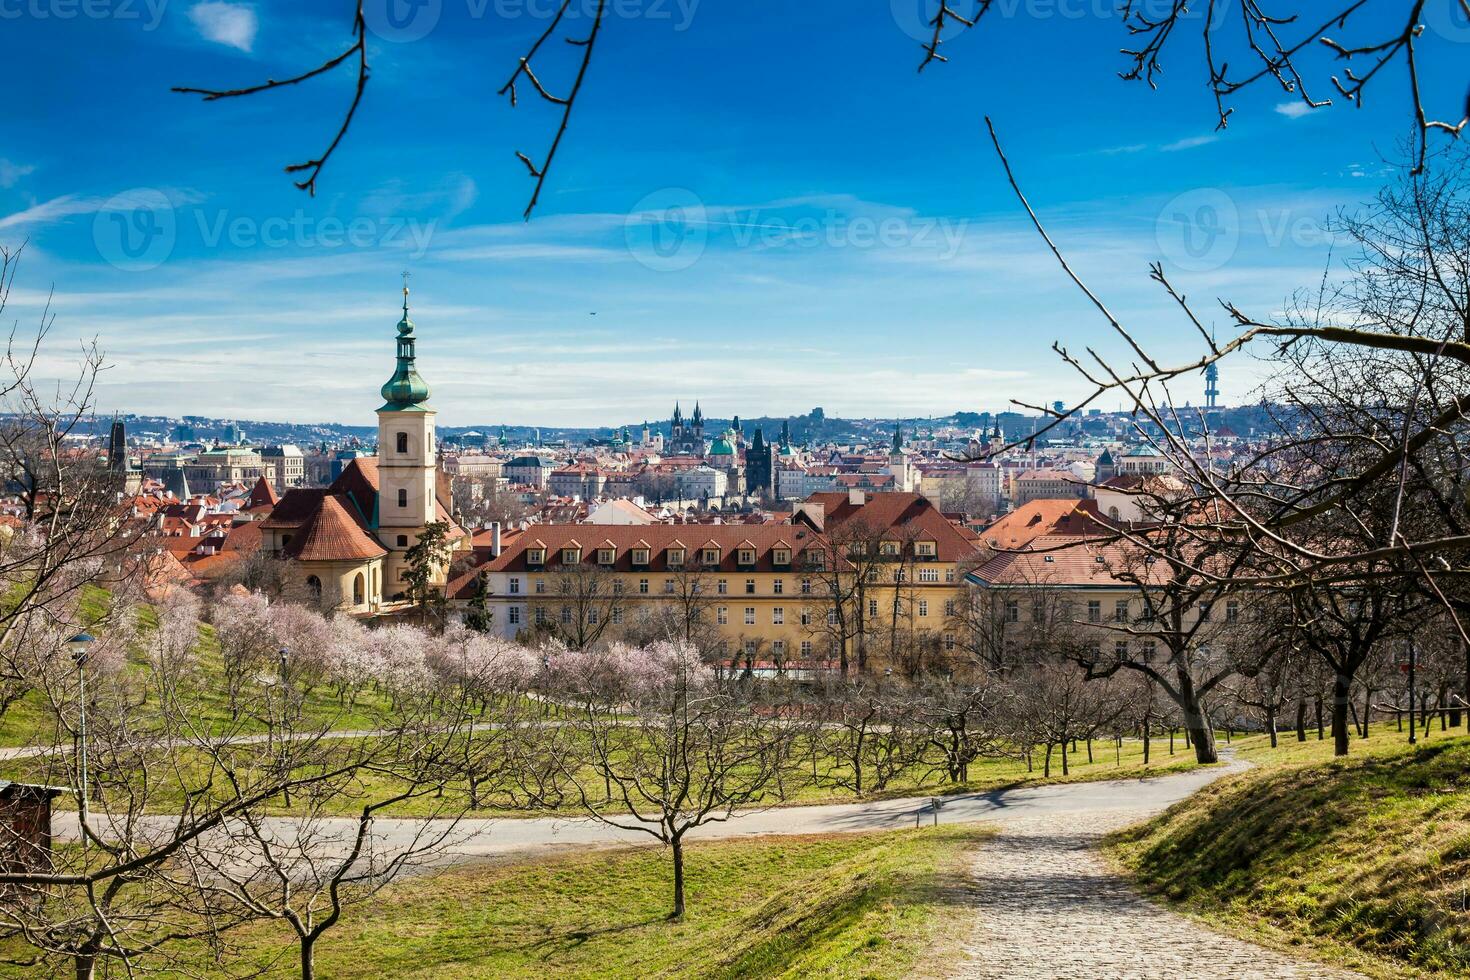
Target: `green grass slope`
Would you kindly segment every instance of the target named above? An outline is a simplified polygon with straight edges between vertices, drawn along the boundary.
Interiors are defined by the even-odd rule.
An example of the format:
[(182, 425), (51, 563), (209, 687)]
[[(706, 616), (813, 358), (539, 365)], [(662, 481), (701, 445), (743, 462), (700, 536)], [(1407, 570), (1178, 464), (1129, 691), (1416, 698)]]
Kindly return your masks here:
[[(1119, 834), (1112, 841), (1113, 852), (1147, 889), (1227, 928), (1276, 945), (1305, 944), (1320, 954), (1377, 975), (1470, 976), (1470, 738), (1442, 737), (1417, 749), (1378, 738), (1369, 754), (1342, 760), (1269, 763), (1236, 777), (1216, 783), (1148, 824)], [(1306, 754), (1304, 746), (1288, 750), (1291, 756)]]
[[(953, 826), (909, 831), (696, 843), (687, 850), (688, 916), (683, 922), (667, 922), (671, 875), (667, 852), (657, 848), (609, 850), (524, 863), (476, 867), (398, 883), (350, 913), (321, 943), (317, 959), (319, 975), (336, 978), (696, 977), (703, 978), (804, 977), (908, 977), (941, 973), (946, 937), (965, 933), (955, 925), (970, 914), (962, 902), (964, 858), (988, 835), (982, 828)], [(296, 967), (290, 931), (273, 925), (252, 927), (231, 937), (243, 946), (236, 967), (249, 965), (271, 976), (291, 976)]]

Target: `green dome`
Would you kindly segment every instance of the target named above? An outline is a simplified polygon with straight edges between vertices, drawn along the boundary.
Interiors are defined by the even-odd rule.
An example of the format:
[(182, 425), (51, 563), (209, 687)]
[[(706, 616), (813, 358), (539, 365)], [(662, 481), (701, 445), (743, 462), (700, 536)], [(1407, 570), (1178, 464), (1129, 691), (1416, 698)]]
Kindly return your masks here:
[(429, 387), (416, 370), (414, 325), (408, 315), (408, 290), (405, 286), (403, 316), (397, 326), (397, 365), (394, 375), (380, 389), (385, 402), (382, 410), (407, 410), (426, 402), (429, 397)]
[(735, 451), (726, 435), (722, 435), (714, 440), (709, 451), (709, 455), (731, 456), (735, 455)]

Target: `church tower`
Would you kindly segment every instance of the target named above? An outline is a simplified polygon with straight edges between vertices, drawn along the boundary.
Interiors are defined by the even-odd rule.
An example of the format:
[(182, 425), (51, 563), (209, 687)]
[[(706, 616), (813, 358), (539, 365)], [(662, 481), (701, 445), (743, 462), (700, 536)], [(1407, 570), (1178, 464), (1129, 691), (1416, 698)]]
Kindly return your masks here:
[(396, 372), (380, 390), (385, 402), (377, 411), (379, 423), (378, 462), (378, 511), (375, 522), (380, 542), (390, 552), (385, 560), (383, 593), (387, 596), (401, 592), (407, 550), (415, 544), (425, 527), (436, 518), (436, 474), (435, 411), (428, 406), (429, 389), (415, 367), (415, 327), (408, 314), (409, 289), (404, 284), (403, 316), (397, 326)]

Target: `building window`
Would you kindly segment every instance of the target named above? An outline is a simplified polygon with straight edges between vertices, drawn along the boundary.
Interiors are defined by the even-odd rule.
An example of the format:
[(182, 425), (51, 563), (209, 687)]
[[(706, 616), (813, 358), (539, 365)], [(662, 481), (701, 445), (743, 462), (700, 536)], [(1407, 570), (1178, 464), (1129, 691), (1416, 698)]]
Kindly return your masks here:
[(745, 594), (755, 594), (756, 591), (754, 579), (747, 579), (745, 583)]
[(918, 581), (926, 583), (937, 583), (939, 580), (939, 569), (929, 567), (919, 569), (918, 574)]
[(400, 432), (396, 434), (396, 452), (400, 454), (406, 454), (408, 451), (408, 434), (405, 432)]
[(397, 547), (403, 548), (408, 546), (408, 535), (397, 535)]
[(755, 625), (756, 619), (756, 611), (754, 607), (745, 607), (744, 612), (744, 623), (747, 625)]
[(835, 610), (829, 610), (826, 616), (827, 626), (834, 626), (838, 625), (838, 617)]
[(1098, 600), (1089, 600), (1087, 604), (1087, 618), (1089, 623), (1097, 623), (1101, 622), (1101, 602)]
[(800, 644), (800, 654), (803, 659), (810, 659), (813, 649), (811, 640), (802, 640)]
[(944, 580), (948, 583), (953, 583), (956, 579), (956, 570), (953, 568), (947, 568), (945, 571)]
[(880, 554), (886, 557), (896, 557), (900, 552), (899, 544), (895, 541), (883, 541), (880, 545)]
[(779, 565), (789, 565), (791, 561), (791, 553), (789, 549), (778, 548), (773, 550), (772, 557), (773, 563)]
[(1004, 604), (1004, 608), (1003, 621), (1007, 623), (1015, 623), (1019, 622), (1019, 605), (1017, 601), (1013, 600), (1007, 600)]
[(776, 640), (772, 642), (772, 651), (773, 655), (776, 659), (780, 659), (785, 653), (785, 640)]
[(722, 595), (728, 594), (728, 581), (722, 578), (717, 581), (717, 594)]
[(1152, 640), (1142, 641), (1142, 658), (1145, 663), (1152, 663), (1155, 658), (1157, 647), (1156, 641)]
[(810, 594), (812, 590), (811, 581), (809, 578), (802, 578), (800, 585), (800, 592), (804, 595)]
[(1129, 650), (1128, 640), (1120, 640), (1115, 642), (1115, 655), (1119, 660), (1127, 659)]
[(675, 591), (675, 583), (674, 579), (670, 578), (665, 580), (664, 585), (664, 594), (673, 594)]
[(618, 579), (613, 582), (612, 590), (614, 595), (620, 595), (624, 593), (624, 584), (622, 580)]
[(581, 552), (579, 548), (564, 548), (562, 554), (562, 560), (564, 564), (571, 565), (579, 564), (581, 560)]
[(649, 550), (645, 548), (637, 548), (632, 550), (632, 562), (636, 565), (647, 565), (649, 558)]
[(560, 609), (560, 620), (562, 624), (570, 624), (572, 621), (572, 611), (570, 607), (566, 606), (562, 606)]
[(1227, 623), (1233, 623), (1237, 621), (1239, 617), (1239, 603), (1235, 600), (1229, 600), (1226, 604), (1225, 618)]
[(544, 579), (538, 579), (534, 582), (534, 590), (536, 594), (545, 594), (546, 590), (546, 584)]
[(528, 564), (535, 565), (539, 565), (544, 564), (545, 551), (541, 548), (527, 549), (526, 555)]
[(1127, 600), (1115, 600), (1114, 619), (1117, 622), (1129, 622), (1129, 604)]
[(508, 608), (508, 622), (512, 625), (520, 625), (522, 616), (521, 607), (513, 605)]
[(517, 577), (511, 577), (508, 581), (508, 594), (518, 594), (520, 591), (520, 579)]
[(807, 626), (811, 625), (812, 618), (810, 609), (806, 608), (802, 608), (800, 615), (800, 625)]
[(408, 492), (406, 488), (399, 488), (397, 492), (397, 505), (401, 508), (406, 508), (408, 505)]
[(649, 593), (649, 581), (646, 577), (639, 579), (639, 594), (645, 595)]
[(544, 607), (536, 606), (534, 613), (534, 620), (536, 625), (543, 625), (546, 620)]
[(614, 607), (611, 612), (611, 622), (615, 625), (621, 625), (623, 622), (623, 611), (621, 607)]
[(956, 604), (955, 600), (945, 600), (944, 613), (946, 617), (953, 617), (956, 613)]
[(928, 617), (928, 603), (927, 599), (920, 599), (918, 602), (918, 615), (921, 617)]
[(667, 551), (667, 564), (671, 567), (678, 567), (683, 566), (685, 555), (684, 549), (672, 548)]
[(784, 607), (774, 607), (772, 610), (772, 625), (784, 625)]
[(869, 617), (877, 617), (878, 613), (878, 603), (876, 599), (869, 599), (868, 604), (868, 613)]
[(717, 625), (726, 625), (728, 622), (728, 608), (724, 606), (717, 607)]
[(738, 556), (739, 562), (743, 565), (753, 565), (755, 562), (755, 551), (752, 549), (740, 549)]
[(590, 608), (587, 613), (587, 620), (589, 625), (596, 625), (598, 622), (598, 610), (595, 608)]
[(614, 563), (615, 557), (615, 550), (610, 548), (603, 548), (598, 550), (598, 563), (602, 565), (610, 565)]
[(955, 647), (955, 637), (953, 633), (947, 632), (943, 634), (943, 648), (947, 651), (952, 651)]
[(929, 541), (920, 541), (915, 543), (915, 555), (922, 557), (932, 557), (936, 555), (936, 547), (935, 542)]
[(784, 581), (778, 578), (773, 580), (772, 587), (773, 594), (779, 595), (784, 593)]

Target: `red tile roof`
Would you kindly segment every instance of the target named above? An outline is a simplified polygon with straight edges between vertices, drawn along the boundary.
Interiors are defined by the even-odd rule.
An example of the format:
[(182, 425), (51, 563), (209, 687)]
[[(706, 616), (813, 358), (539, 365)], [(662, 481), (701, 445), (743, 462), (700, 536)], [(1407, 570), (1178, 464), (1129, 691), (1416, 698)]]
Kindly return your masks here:
[(322, 497), (320, 506), (300, 536), (294, 538), (285, 550), (289, 556), (302, 561), (323, 561), (368, 560), (385, 556), (387, 552), (348, 511), (344, 495), (330, 494)]

